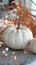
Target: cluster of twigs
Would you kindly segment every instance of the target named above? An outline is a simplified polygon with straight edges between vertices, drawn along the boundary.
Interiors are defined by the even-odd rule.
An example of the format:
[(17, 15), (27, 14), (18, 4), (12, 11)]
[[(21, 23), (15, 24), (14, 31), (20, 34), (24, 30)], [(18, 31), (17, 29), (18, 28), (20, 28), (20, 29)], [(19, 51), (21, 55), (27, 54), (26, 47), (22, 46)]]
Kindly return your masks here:
[(15, 12), (19, 17), (20, 18), (16, 18), (14, 23), (16, 24), (18, 20), (21, 21), (22, 25), (24, 25), (30, 28), (33, 33), (34, 37), (36, 37), (36, 17), (31, 16), (31, 14), (30, 10), (26, 8), (25, 10), (20, 9), (19, 8), (17, 12)]

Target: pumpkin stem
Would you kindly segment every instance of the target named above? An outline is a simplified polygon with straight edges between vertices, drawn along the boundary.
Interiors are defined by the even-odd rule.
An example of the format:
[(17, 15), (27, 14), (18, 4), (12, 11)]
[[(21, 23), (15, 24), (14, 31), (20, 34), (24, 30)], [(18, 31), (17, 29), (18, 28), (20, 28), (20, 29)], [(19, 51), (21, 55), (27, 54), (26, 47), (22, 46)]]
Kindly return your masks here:
[(20, 27), (20, 21), (18, 21), (18, 24), (17, 31)]

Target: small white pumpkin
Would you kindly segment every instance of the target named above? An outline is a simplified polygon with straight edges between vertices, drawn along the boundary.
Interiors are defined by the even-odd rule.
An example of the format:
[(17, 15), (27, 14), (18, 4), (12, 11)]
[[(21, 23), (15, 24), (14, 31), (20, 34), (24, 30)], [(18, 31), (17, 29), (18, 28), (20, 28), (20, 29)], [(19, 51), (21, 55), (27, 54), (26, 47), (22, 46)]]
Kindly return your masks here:
[(30, 29), (24, 26), (19, 25), (19, 21), (18, 24), (18, 25), (8, 27), (4, 32), (3, 37), (4, 42), (5, 40), (6, 45), (10, 47), (10, 48), (17, 49), (22, 49), (26, 48), (29, 42), (33, 37), (32, 33)]
[(34, 53), (36, 53), (36, 38), (33, 38), (30, 42), (29, 48), (31, 52), (32, 51)]

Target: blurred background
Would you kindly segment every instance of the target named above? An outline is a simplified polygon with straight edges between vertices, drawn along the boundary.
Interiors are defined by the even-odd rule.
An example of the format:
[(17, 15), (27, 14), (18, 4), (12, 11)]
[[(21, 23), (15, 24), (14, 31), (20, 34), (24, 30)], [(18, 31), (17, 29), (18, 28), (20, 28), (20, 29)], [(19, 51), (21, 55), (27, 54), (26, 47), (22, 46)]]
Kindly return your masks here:
[[(36, 0), (0, 0), (0, 1), (2, 4), (7, 6), (7, 5), (11, 5), (11, 3), (12, 1), (15, 1), (14, 5), (16, 5), (16, 3), (21, 3), (22, 4), (22, 6), (24, 9), (25, 7), (29, 7), (30, 10), (31, 10), (31, 12), (33, 15), (36, 15)], [(26, 2), (26, 4), (25, 3)], [(26, 4), (27, 4), (27, 5)], [(14, 7), (15, 7), (15, 6)]]

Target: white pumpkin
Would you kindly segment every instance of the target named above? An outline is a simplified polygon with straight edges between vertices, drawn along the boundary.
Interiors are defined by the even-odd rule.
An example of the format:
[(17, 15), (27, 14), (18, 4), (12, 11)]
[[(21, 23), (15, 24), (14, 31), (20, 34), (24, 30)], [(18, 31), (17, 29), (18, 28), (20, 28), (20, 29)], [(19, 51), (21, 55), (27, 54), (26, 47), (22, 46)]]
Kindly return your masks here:
[(33, 38), (30, 42), (29, 48), (31, 52), (32, 51), (34, 53), (36, 53), (36, 38)]
[(21, 26), (17, 25), (14, 25), (16, 26), (11, 26), (7, 28), (4, 32), (3, 36), (3, 40), (7, 43), (5, 44), (11, 48), (16, 49), (22, 49), (26, 48), (29, 42), (33, 37), (32, 33), (30, 29), (24, 26), (19, 25)]

